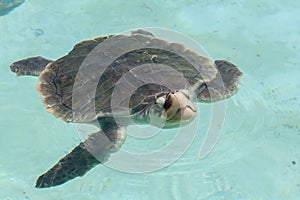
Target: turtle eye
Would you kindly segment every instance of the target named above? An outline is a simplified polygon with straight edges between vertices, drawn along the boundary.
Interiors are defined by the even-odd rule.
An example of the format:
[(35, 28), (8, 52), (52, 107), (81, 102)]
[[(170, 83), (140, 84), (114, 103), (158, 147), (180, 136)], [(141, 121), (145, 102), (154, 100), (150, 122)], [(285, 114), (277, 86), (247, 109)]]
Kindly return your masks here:
[(172, 104), (171, 96), (169, 95), (168, 95), (163, 106), (164, 106), (165, 111), (166, 110), (170, 108)]
[(160, 97), (156, 99), (156, 104), (163, 106), (165, 103), (166, 99), (164, 97)]

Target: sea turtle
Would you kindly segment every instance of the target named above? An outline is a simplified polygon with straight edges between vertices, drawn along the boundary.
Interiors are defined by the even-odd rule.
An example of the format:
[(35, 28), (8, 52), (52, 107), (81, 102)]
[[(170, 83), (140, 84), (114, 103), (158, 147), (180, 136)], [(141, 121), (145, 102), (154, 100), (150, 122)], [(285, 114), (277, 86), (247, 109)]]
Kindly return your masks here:
[[(225, 60), (212, 61), (206, 57), (198, 54), (177, 43), (171, 43), (157, 38), (151, 33), (144, 31), (135, 31), (128, 35), (113, 35), (96, 38), (78, 43), (68, 54), (55, 61), (49, 60), (42, 57), (33, 57), (14, 62), (9, 68), (19, 76), (26, 75), (39, 76), (37, 89), (48, 112), (67, 122), (100, 124), (101, 128), (98, 132), (93, 133), (76, 147), (49, 170), (38, 178), (36, 188), (50, 187), (62, 184), (76, 177), (83, 175), (95, 166), (106, 161), (110, 155), (120, 149), (126, 138), (125, 130), (129, 123), (148, 124), (164, 128), (173, 128), (190, 122), (195, 117), (196, 109), (192, 102), (192, 92), (194, 98), (200, 102), (213, 102), (230, 97), (237, 92), (240, 79), (242, 74), (236, 66)], [(112, 104), (112, 97), (118, 83), (121, 88), (117, 93), (117, 102)], [(113, 59), (114, 53), (121, 50), (126, 52)], [(112, 59), (108, 66), (102, 62), (105, 58)], [(89, 89), (90, 84), (97, 83), (94, 91)], [(97, 59), (89, 58), (90, 53), (96, 55)], [(123, 119), (116, 122), (115, 116), (119, 116)], [(189, 86), (179, 80), (180, 78), (186, 80)], [(149, 78), (151, 80), (143, 80), (138, 77), (144, 75), (145, 79)], [(97, 71), (101, 71), (101, 77), (96, 77)], [(74, 99), (75, 90), (79, 99)], [(129, 113), (123, 114), (126, 106)], [(77, 85), (78, 76), (82, 82)], [(127, 104), (125, 97), (130, 94)], [(173, 69), (168, 71), (166, 65)], [(150, 77), (155, 77), (155, 83)], [(145, 69), (139, 66), (147, 66)], [(103, 46), (106, 41), (110, 42)], [(84, 64), (85, 68), (81, 69)]]

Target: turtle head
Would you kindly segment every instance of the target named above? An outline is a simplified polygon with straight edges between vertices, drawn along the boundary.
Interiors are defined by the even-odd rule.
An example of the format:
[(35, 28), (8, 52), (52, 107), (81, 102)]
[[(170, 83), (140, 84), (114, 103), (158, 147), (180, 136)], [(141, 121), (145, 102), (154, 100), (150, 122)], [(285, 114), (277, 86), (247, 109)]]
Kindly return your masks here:
[(185, 90), (180, 90), (176, 91), (173, 91), (160, 97), (156, 98), (155, 102), (148, 108), (148, 117), (151, 125), (163, 128), (173, 128), (181, 126), (186, 124), (192, 121), (196, 115), (196, 109)]

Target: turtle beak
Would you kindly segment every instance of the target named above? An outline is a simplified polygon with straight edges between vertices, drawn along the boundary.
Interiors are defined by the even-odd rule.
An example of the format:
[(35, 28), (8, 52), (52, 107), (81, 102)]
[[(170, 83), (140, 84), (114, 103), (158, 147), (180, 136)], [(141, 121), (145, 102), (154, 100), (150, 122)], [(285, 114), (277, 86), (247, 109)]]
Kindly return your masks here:
[(183, 123), (185, 124), (191, 121), (195, 118), (196, 114), (196, 109), (194, 105), (189, 98), (184, 92), (180, 91), (175, 91), (177, 92), (170, 92), (166, 98), (165, 106), (164, 104), (167, 119), (166, 124), (168, 128), (171, 125), (173, 127), (172, 123), (173, 124), (181, 125)]

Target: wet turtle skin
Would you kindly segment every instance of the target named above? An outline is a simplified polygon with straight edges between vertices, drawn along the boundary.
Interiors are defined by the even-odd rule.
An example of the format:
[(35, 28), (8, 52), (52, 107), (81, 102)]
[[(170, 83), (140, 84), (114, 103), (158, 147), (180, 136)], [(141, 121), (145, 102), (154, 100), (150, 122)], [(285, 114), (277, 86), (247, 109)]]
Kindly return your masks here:
[[(14, 62), (9, 68), (19, 76), (26, 75), (39, 76), (37, 88), (47, 111), (53, 114), (58, 118), (67, 122), (88, 123), (99, 123), (101, 130), (92, 134), (83, 142), (76, 147), (49, 170), (38, 178), (36, 188), (43, 188), (57, 186), (84, 174), (97, 165), (105, 162), (111, 154), (120, 149), (126, 138), (125, 128), (129, 125), (124, 117), (124, 124), (117, 124), (112, 115), (123, 115), (125, 109), (129, 111), (128, 117), (132, 117), (148, 124), (147, 117), (149, 107), (155, 106), (157, 99), (178, 92), (187, 86), (178, 80), (185, 79), (192, 89), (196, 99), (200, 102), (215, 102), (232, 96), (238, 91), (238, 87), (242, 73), (234, 64), (224, 60), (213, 61), (190, 50), (186, 49), (183, 45), (169, 42), (155, 38), (152, 33), (137, 31), (128, 36), (122, 35), (111, 35), (81, 42), (75, 45), (73, 49), (66, 55), (54, 61), (49, 60), (42, 57), (33, 57)], [(87, 59), (94, 52), (101, 52), (101, 45), (110, 39), (123, 40), (128, 41), (128, 47), (133, 50), (128, 51), (116, 58), (107, 66), (93, 58)], [(112, 111), (112, 95), (117, 86), (123, 89), (119, 91), (119, 100)], [(172, 101), (168, 98), (161, 109), (166, 111), (172, 107)], [(74, 90), (79, 96), (88, 97), (74, 101)], [(90, 63), (85, 71), (81, 68), (86, 62)], [(142, 65), (153, 66), (153, 68), (138, 68)], [(106, 52), (108, 57), (114, 54), (113, 50)], [(141, 44), (141, 48), (134, 49), (134, 44)], [(76, 84), (77, 79), (86, 81), (81, 84)], [(144, 76), (145, 80), (137, 78), (145, 74), (150, 76)], [(94, 76), (101, 71), (101, 77)], [(168, 65), (173, 71), (163, 67)], [(91, 86), (96, 84), (95, 92)], [(130, 93), (129, 102), (125, 101)], [(154, 67), (159, 67), (157, 72)], [(168, 83), (171, 87), (165, 87)]]

